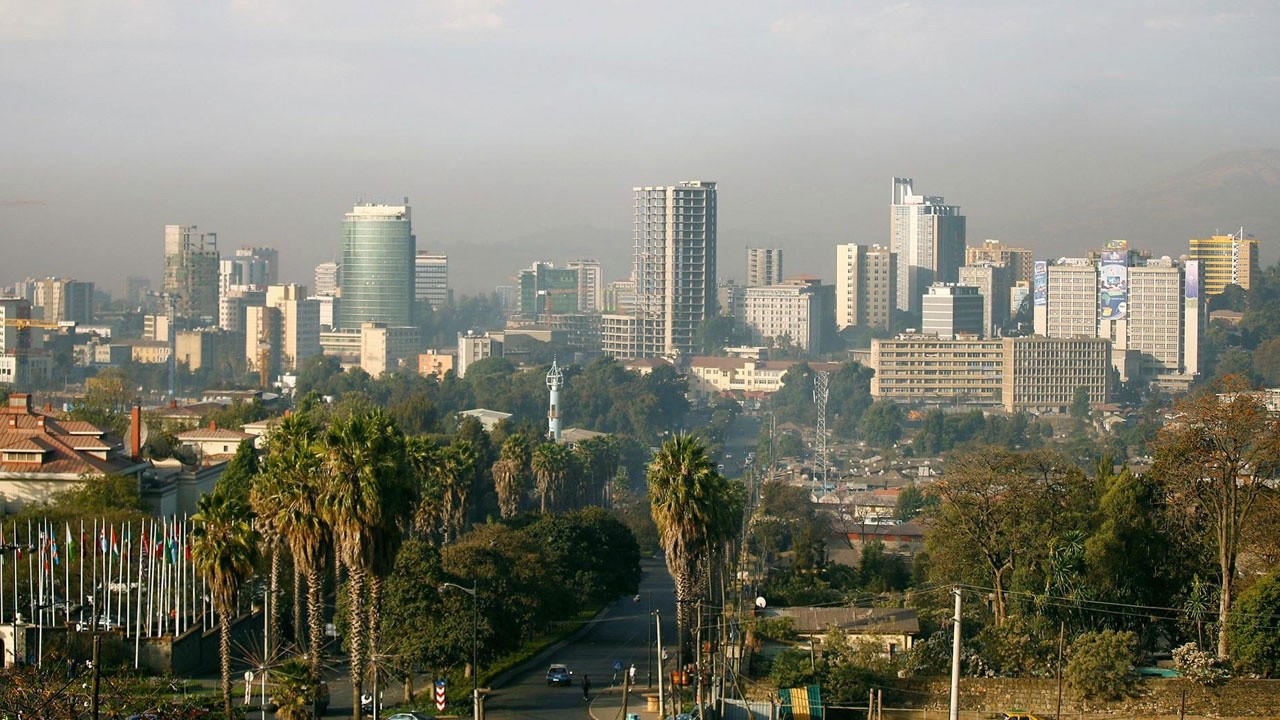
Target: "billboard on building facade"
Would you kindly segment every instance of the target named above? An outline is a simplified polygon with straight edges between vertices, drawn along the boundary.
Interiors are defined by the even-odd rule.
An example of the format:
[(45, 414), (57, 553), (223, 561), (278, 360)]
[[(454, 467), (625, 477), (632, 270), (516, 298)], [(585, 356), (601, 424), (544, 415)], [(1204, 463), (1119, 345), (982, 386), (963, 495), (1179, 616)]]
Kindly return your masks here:
[(1099, 273), (1099, 318), (1105, 320), (1119, 320), (1127, 316), (1128, 301), (1127, 253), (1122, 251), (1106, 251), (1101, 254)]
[(1033, 302), (1034, 306), (1047, 306), (1047, 261), (1034, 261), (1033, 272)]
[(1185, 265), (1185, 297), (1189, 300), (1198, 299), (1200, 292), (1200, 260), (1188, 260)]

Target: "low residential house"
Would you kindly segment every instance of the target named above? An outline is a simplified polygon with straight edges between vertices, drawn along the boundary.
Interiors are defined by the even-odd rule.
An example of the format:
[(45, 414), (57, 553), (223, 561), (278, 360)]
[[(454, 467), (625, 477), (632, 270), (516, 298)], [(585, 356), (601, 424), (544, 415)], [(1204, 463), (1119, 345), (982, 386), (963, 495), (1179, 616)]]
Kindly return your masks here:
[(206, 466), (228, 461), (233, 457), (244, 440), (253, 440), (255, 436), (245, 432), (219, 428), (212, 422), (209, 427), (178, 433), (176, 437), (183, 446), (192, 448), (199, 459), (199, 465)]
[(0, 410), (0, 509), (11, 514), (27, 504), (48, 502), (57, 493), (72, 489), (107, 475), (128, 476), (140, 481), (144, 471), (152, 466), (141, 459), (137, 441), (129, 452), (118, 441), (108, 437), (106, 430), (88, 422), (60, 419), (51, 414), (33, 409), (30, 394), (14, 393)]
[(924, 530), (922, 526), (912, 521), (898, 523), (892, 522), (855, 522), (841, 525), (839, 529), (846, 535), (848, 544), (859, 554), (868, 542), (875, 540), (881, 541), (886, 552), (914, 556), (924, 548)]
[(796, 633), (820, 647), (827, 635), (834, 630), (842, 632), (850, 644), (855, 646), (877, 648), (885, 656), (891, 659), (897, 654), (911, 649), (921, 629), (915, 609), (899, 608), (812, 607), (777, 608), (772, 614), (779, 617), (791, 617)]
[(513, 414), (484, 408), (476, 408), (474, 409), (460, 411), (459, 415), (465, 417), (473, 417), (480, 421), (486, 431), (491, 432), (496, 428), (499, 423), (512, 417)]

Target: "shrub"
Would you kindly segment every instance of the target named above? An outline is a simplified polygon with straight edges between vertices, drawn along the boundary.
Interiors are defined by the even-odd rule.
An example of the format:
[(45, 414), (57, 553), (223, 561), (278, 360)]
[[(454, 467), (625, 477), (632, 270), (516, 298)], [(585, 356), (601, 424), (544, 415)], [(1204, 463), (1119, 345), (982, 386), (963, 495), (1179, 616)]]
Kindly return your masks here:
[(1068, 684), (1085, 699), (1118, 700), (1131, 695), (1137, 679), (1134, 672), (1136, 637), (1132, 631), (1117, 632), (1109, 629), (1101, 632), (1092, 632), (1081, 635), (1072, 643), (1069, 660), (1064, 673)]
[(1192, 642), (1183, 645), (1173, 650), (1172, 655), (1175, 667), (1184, 678), (1203, 686), (1212, 686), (1220, 684), (1229, 678), (1229, 672), (1213, 653), (1200, 650), (1196, 643)]

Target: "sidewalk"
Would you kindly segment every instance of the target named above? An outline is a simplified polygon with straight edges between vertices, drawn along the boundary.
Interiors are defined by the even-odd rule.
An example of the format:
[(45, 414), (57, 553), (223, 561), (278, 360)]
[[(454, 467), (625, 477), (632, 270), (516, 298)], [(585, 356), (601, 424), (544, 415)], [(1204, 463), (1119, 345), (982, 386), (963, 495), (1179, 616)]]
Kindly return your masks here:
[(661, 720), (656, 709), (651, 711), (647, 709), (647, 695), (652, 695), (656, 698), (657, 692), (655, 687), (652, 691), (645, 690), (642, 682), (628, 694), (626, 716), (623, 712), (623, 690), (621, 686), (606, 687), (592, 697), (588, 708), (593, 720), (627, 720), (627, 716), (634, 716), (640, 720)]

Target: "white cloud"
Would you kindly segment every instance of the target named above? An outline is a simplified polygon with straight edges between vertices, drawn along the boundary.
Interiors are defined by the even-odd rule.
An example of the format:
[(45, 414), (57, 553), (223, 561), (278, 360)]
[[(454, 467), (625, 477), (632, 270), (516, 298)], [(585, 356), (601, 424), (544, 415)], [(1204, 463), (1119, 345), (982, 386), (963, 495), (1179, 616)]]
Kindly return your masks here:
[(86, 38), (98, 40), (135, 40), (153, 39), (165, 36), (173, 25), (172, 10), (159, 0), (94, 0), (90, 2), (77, 2), (73, 0), (0, 0), (0, 39), (13, 41), (34, 40), (55, 40), (71, 38)]

